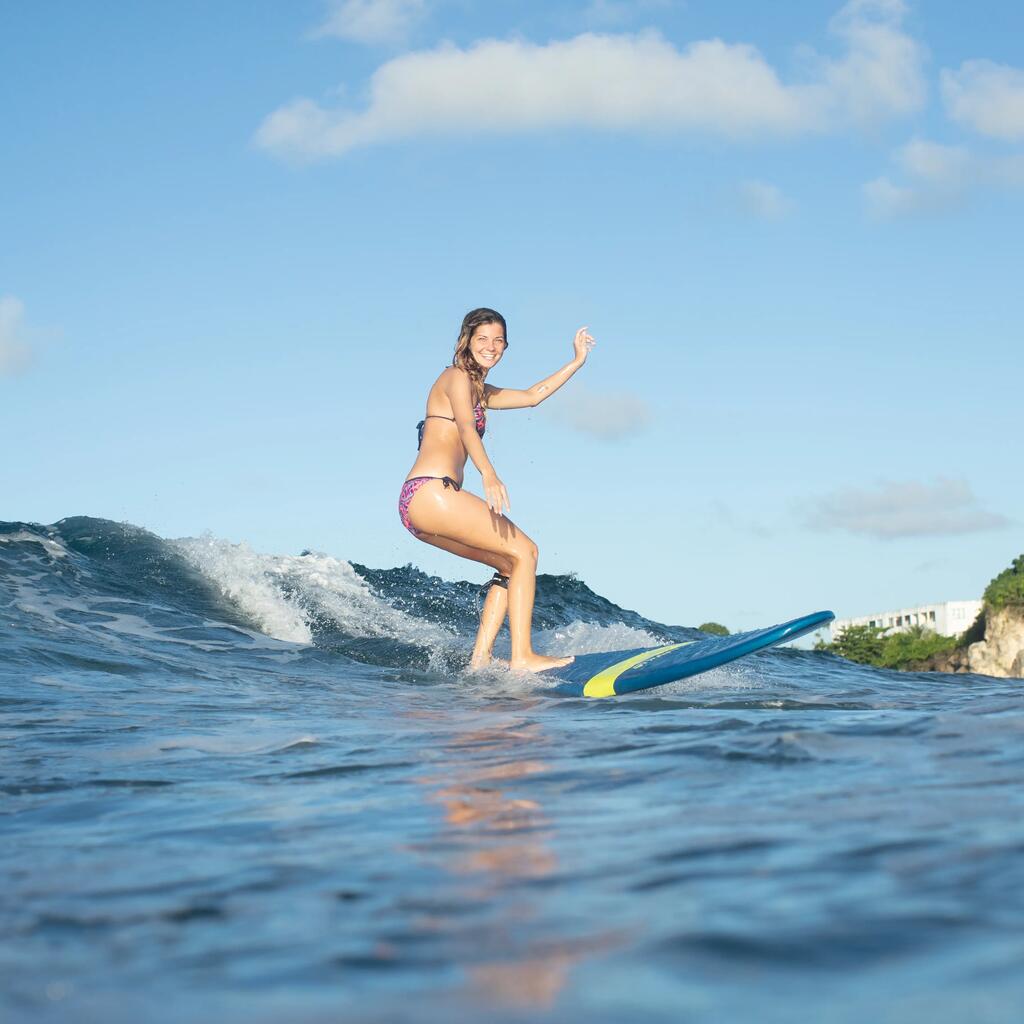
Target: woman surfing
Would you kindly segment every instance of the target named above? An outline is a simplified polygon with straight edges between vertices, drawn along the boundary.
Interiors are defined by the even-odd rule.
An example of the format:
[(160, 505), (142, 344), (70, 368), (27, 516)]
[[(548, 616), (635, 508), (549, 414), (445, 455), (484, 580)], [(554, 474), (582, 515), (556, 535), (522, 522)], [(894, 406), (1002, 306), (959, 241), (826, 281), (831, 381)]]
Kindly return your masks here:
[[(508, 345), (505, 319), (493, 309), (481, 308), (470, 311), (463, 320), (452, 364), (441, 373), (428, 392), (425, 417), (419, 424), (419, 454), (400, 492), (399, 513), (403, 525), (419, 540), (497, 569), (485, 599), (470, 666), (479, 669), (490, 661), (493, 642), (507, 613), (511, 637), (510, 668), (537, 672), (567, 664), (574, 659), (544, 656), (532, 650), (531, 631), (538, 551), (533, 541), (503, 513), (511, 510), (507, 491), (494, 469), (483, 446), (487, 411), (535, 407), (564, 385), (584, 363), (595, 341), (584, 326), (575, 334), (573, 359), (547, 378), (525, 390), (501, 388), (485, 383), (488, 373), (501, 359)], [(462, 489), (466, 460), (471, 458), (482, 478), (484, 501)]]

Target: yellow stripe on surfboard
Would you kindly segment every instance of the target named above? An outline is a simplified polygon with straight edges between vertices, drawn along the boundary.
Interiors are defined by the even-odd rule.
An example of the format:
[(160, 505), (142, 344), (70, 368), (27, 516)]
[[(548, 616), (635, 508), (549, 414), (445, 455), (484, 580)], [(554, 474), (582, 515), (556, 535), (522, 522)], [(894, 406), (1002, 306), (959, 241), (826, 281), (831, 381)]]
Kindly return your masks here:
[(662, 655), (686, 646), (694, 641), (676, 643), (645, 651), (606, 668), (589, 679), (585, 684), (583, 690), (583, 697), (600, 698), (616, 695), (615, 683), (622, 674), (632, 668)]

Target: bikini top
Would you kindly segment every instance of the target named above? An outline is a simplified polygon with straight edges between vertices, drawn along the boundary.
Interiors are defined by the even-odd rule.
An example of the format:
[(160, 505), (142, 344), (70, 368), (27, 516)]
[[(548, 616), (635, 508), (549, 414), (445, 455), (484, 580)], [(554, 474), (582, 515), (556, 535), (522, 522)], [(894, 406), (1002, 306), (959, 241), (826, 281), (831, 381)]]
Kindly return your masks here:
[[(486, 419), (483, 407), (479, 402), (474, 408), (475, 427), (480, 438), (484, 436)], [(434, 414), (428, 414), (417, 424), (418, 438), (418, 451), (421, 447), (426, 418), (436, 418), (445, 419), (455, 423), (455, 418), (451, 417)]]

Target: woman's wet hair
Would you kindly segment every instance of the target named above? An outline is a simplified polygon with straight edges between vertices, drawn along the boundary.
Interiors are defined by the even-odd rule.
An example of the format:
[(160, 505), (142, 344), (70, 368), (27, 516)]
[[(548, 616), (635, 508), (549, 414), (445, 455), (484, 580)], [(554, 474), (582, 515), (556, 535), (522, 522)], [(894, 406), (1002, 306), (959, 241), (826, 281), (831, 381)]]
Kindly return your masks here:
[(483, 307), (472, 310), (464, 317), (458, 338), (452, 365), (465, 370), (470, 378), (475, 402), (484, 405), (484, 370), (473, 357), (470, 350), (470, 341), (476, 329), (484, 324), (497, 323), (501, 325), (506, 348), (508, 344), (506, 323), (504, 317), (495, 310)]

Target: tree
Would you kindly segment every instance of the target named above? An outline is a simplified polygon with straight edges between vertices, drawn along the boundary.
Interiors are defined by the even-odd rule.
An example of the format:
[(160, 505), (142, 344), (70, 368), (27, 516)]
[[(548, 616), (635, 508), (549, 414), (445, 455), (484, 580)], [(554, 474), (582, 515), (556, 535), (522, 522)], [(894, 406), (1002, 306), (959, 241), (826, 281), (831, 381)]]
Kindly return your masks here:
[(866, 625), (853, 625), (846, 628), (838, 635), (832, 645), (834, 652), (849, 660), (864, 664), (880, 664), (884, 646), (883, 631), (881, 627)]
[(714, 635), (722, 636), (726, 636), (730, 635), (730, 630), (722, 624), (711, 621), (703, 624), (698, 627), (702, 632)]
[(1011, 566), (994, 578), (987, 587), (984, 593), (984, 602), (989, 608), (998, 609), (1011, 605), (1017, 606), (1024, 605), (1024, 554), (1014, 559)]
[(886, 668), (904, 668), (924, 661), (934, 655), (950, 651), (956, 647), (956, 637), (941, 636), (920, 624), (906, 630), (886, 635), (883, 627), (861, 626), (851, 626), (842, 631), (832, 645), (820, 644), (814, 649), (835, 653), (851, 661)]

